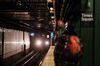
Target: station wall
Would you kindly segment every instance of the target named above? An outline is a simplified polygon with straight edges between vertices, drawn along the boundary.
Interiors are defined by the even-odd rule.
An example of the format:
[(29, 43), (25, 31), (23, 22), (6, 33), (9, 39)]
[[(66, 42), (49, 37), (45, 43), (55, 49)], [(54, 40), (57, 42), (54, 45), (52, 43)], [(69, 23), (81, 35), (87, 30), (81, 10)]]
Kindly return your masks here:
[(2, 29), (0, 27), (0, 59), (2, 56)]
[(17, 61), (27, 54), (28, 52), (29, 54), (30, 46), (30, 37), (28, 32), (21, 31), (12, 29), (0, 28), (0, 58), (4, 60), (1, 60), (5, 63), (10, 64), (12, 64), (12, 62), (16, 62)]

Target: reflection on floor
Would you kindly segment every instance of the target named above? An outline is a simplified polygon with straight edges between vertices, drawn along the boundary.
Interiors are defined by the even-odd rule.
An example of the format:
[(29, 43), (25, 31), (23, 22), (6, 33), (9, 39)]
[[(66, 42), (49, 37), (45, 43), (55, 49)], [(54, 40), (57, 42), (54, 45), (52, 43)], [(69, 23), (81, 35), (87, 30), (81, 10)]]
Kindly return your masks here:
[(42, 64), (42, 66), (54, 66), (54, 57), (53, 55), (54, 49), (56, 47), (52, 46), (51, 46), (44, 60)]

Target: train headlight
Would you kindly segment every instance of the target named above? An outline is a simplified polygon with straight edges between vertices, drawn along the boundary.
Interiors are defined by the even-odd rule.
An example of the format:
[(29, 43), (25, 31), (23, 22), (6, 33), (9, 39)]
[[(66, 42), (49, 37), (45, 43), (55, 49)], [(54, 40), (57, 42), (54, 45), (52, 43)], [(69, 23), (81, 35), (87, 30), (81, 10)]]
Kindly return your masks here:
[(36, 40), (36, 43), (35, 43), (37, 47), (40, 47), (42, 44), (42, 40), (38, 40), (40, 39)]
[(49, 41), (46, 40), (45, 43), (46, 47), (47, 46), (50, 44)]

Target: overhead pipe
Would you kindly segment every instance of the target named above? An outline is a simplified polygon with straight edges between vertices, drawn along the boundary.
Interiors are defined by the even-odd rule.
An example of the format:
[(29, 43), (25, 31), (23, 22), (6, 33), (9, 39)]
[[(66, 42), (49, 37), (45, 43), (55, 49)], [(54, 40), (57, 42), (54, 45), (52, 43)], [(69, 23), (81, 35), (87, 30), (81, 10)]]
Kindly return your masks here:
[(64, 15), (61, 17), (63, 21), (66, 13), (67, 11), (68, 13), (67, 9), (68, 11), (68, 6), (69, 8), (70, 10), (71, 5), (70, 8), (69, 6), (71, 1), (72, 0), (69, 0), (64, 12)]
[(63, 4), (61, 5), (62, 7), (61, 6), (60, 17), (61, 20), (62, 16), (65, 4), (64, 6), (65, 2), (66, 4), (65, 0), (63, 0)]

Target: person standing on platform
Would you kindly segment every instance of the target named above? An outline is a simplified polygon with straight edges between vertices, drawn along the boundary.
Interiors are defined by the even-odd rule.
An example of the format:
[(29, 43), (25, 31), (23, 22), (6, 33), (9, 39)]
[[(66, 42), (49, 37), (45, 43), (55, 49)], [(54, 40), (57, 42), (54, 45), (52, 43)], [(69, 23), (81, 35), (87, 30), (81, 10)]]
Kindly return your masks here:
[[(83, 49), (82, 51), (83, 46), (81, 47), (79, 39), (75, 31), (74, 32), (74, 27), (71, 25), (67, 23), (65, 25), (64, 22), (61, 20), (60, 19), (57, 23), (56, 39), (56, 43), (54, 51), (54, 58), (55, 66), (67, 66), (65, 65), (70, 66), (79, 66), (79, 64), (81, 60), (83, 53)], [(75, 50), (77, 51), (72, 51)], [(78, 43), (79, 41), (79, 45)]]

